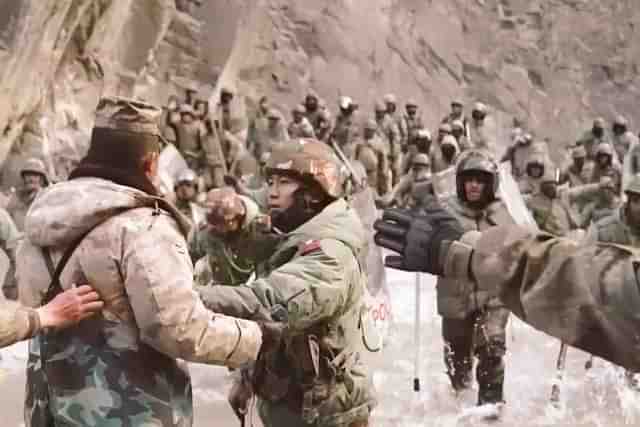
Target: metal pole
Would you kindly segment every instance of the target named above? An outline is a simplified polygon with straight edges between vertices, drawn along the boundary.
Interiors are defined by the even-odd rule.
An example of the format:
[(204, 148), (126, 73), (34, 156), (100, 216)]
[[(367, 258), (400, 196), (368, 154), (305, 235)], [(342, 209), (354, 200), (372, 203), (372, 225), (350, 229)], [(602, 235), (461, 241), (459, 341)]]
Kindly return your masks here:
[(420, 351), (421, 343), (421, 288), (420, 273), (416, 272), (415, 275), (415, 325), (414, 330), (415, 334), (414, 338), (415, 346), (414, 380), (413, 388), (415, 392), (420, 392), (420, 381), (419, 377), (421, 357)]
[(551, 396), (550, 401), (554, 406), (558, 406), (560, 401), (560, 385), (563, 379), (564, 371), (566, 362), (566, 358), (568, 347), (566, 343), (562, 342), (561, 345), (557, 361), (556, 370), (556, 374), (552, 388)]

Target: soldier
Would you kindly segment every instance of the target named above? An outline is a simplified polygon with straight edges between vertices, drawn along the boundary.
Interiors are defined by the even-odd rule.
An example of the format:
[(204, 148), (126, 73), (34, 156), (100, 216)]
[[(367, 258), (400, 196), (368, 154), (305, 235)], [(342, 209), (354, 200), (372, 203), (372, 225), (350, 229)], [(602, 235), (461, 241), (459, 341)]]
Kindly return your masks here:
[(422, 118), (418, 113), (418, 105), (416, 101), (410, 98), (406, 103), (405, 107), (406, 113), (404, 117), (403, 123), (403, 127), (405, 131), (406, 135), (406, 144), (410, 145), (415, 143), (414, 139), (415, 139), (418, 130), (425, 128)]
[[(363, 127), (363, 138), (361, 142), (357, 143), (353, 149), (349, 147), (345, 150), (345, 154), (351, 158), (361, 162), (364, 166), (367, 173), (367, 180), (372, 189), (380, 196), (384, 195), (390, 191), (391, 178), (390, 173), (390, 167), (388, 161), (388, 154), (384, 143), (377, 133), (378, 126), (374, 119), (366, 121)], [(352, 156), (349, 154), (353, 152)]]
[(203, 173), (204, 184), (206, 189), (219, 188), (224, 185), (224, 176), (227, 171), (227, 165), (222, 142), (210, 118), (205, 118), (204, 123), (205, 133), (202, 141), (202, 145), (205, 156), (205, 163)]
[(209, 111), (208, 104), (209, 106), (208, 101), (205, 100), (200, 98), (195, 99), (194, 108), (195, 117), (202, 122), (203, 122), (207, 119)]
[(523, 195), (530, 194), (537, 194), (540, 189), (540, 183), (545, 173), (546, 165), (545, 156), (539, 153), (535, 153), (530, 156), (526, 164), (525, 170), (526, 174), (518, 183), (520, 191)]
[(393, 188), (391, 192), (376, 201), (379, 206), (386, 207), (393, 205), (404, 207), (416, 207), (421, 201), (416, 199), (425, 196), (429, 194), (434, 195), (433, 186), (431, 182), (431, 176), (430, 159), (426, 154), (418, 153), (412, 158), (411, 173), (403, 176), (398, 184)]
[(458, 120), (462, 121), (465, 129), (467, 130), (468, 122), (464, 114), (464, 103), (459, 99), (454, 99), (451, 103), (451, 111), (448, 115), (443, 118), (442, 123), (447, 123), (451, 124), (454, 120)]
[(412, 144), (408, 146), (403, 161), (404, 167), (403, 165), (402, 171), (405, 175), (408, 172), (412, 165), (414, 156), (420, 153), (424, 154), (428, 156), (430, 152), (432, 141), (431, 133), (426, 129), (420, 129), (416, 134)]
[(25, 227), (25, 217), (31, 205), (40, 191), (49, 185), (49, 178), (44, 163), (39, 159), (35, 158), (31, 158), (25, 161), (19, 172), (23, 182), (22, 186), (12, 194), (7, 204), (6, 210), (11, 216), (15, 224), (19, 231), (23, 231)]
[(53, 186), (36, 199), (27, 217), (27, 236), (17, 255), (20, 298), (26, 306), (35, 307), (64, 289), (69, 289), (77, 278), (87, 278), (105, 301), (101, 314), (62, 332), (41, 333), (32, 342), (29, 358), (25, 417), (27, 425), (111, 424), (167, 426), (192, 426), (191, 378), (182, 360), (238, 367), (256, 359), (262, 347), (266, 351), (275, 347), (279, 341), (277, 328), (268, 328), (247, 320), (232, 318), (208, 312), (193, 289), (193, 269), (185, 240), (189, 227), (177, 210), (159, 196), (152, 183), (157, 173), (159, 131), (157, 121), (160, 110), (148, 104), (121, 98), (102, 98), (98, 106), (88, 154), (67, 181)]
[(628, 120), (623, 116), (619, 115), (615, 119), (612, 125), (612, 143), (620, 162), (623, 162), (630, 149), (638, 144), (638, 138), (628, 128)]
[(514, 135), (513, 143), (502, 157), (501, 162), (509, 162), (511, 165), (511, 170), (515, 180), (520, 181), (524, 176), (526, 172), (526, 163), (531, 153), (530, 147), (531, 149), (532, 138), (528, 138), (520, 133)]
[(451, 135), (445, 135), (442, 141), (434, 143), (431, 147), (430, 156), (432, 171), (434, 173), (440, 172), (454, 166), (459, 152), (459, 148), (456, 139)]
[(206, 131), (203, 123), (197, 118), (192, 106), (188, 104), (184, 104), (180, 106), (181, 121), (175, 125), (177, 133), (177, 147), (185, 159), (190, 169), (196, 171), (200, 171), (204, 165), (205, 161), (205, 153), (203, 149), (203, 142)]
[(268, 125), (266, 134), (261, 142), (263, 144), (256, 151), (256, 158), (260, 158), (263, 152), (271, 152), (271, 147), (276, 144), (288, 141), (289, 138), (282, 113), (278, 110), (272, 107), (267, 114)]
[(16, 250), (22, 235), (18, 230), (8, 212), (4, 209), (0, 209), (0, 250), (7, 256), (4, 260), (8, 264), (2, 268), (4, 270), (0, 276), (0, 282), (4, 296), (9, 299), (13, 300), (17, 299), (18, 293), (15, 278), (15, 260)]
[(636, 350), (640, 344), (637, 332), (640, 328), (637, 269), (640, 253), (634, 247), (597, 243), (578, 244), (574, 241), (516, 226), (500, 226), (491, 228), (483, 232), (473, 231), (466, 232), (457, 219), (438, 205), (432, 204), (422, 211), (388, 209), (374, 226), (378, 231), (375, 237), (376, 244), (400, 254), (387, 256), (385, 262), (388, 267), (409, 271), (421, 271), (458, 280), (469, 280), (473, 285), (461, 290), (471, 300), (477, 297), (498, 296), (511, 312), (530, 325), (571, 345), (635, 372), (640, 371), (640, 354)]
[(194, 230), (202, 223), (205, 218), (203, 209), (196, 203), (196, 201), (198, 194), (198, 178), (193, 170), (188, 169), (181, 172), (176, 178), (174, 189), (176, 197), (176, 208), (189, 219)]
[(616, 214), (621, 206), (622, 200), (616, 190), (613, 180), (609, 177), (604, 177), (600, 184), (601, 191), (591, 200), (585, 203), (585, 206), (581, 213), (585, 227), (591, 224), (596, 224), (601, 220)]
[(577, 146), (571, 150), (572, 163), (561, 173), (561, 183), (568, 182), (570, 187), (575, 187), (589, 183), (593, 172), (593, 162), (587, 162), (586, 149), (582, 146)]
[(403, 148), (403, 152), (407, 151), (406, 150), (407, 144), (407, 134), (406, 130), (404, 126), (404, 121), (402, 116), (397, 110), (397, 100), (394, 94), (386, 94), (383, 99), (386, 106), (386, 114), (392, 121), (395, 125), (398, 131), (399, 135), (399, 145)]
[(593, 171), (590, 180), (591, 183), (596, 183), (600, 182), (601, 178), (605, 176), (608, 176), (613, 178), (617, 189), (620, 190), (622, 183), (622, 174), (621, 167), (617, 160), (615, 151), (612, 145), (606, 142), (598, 145), (595, 151), (595, 155)]
[(386, 105), (382, 102), (377, 102), (375, 105), (375, 120), (378, 126), (377, 133), (385, 139), (389, 156), (388, 160), (392, 170), (392, 184), (396, 185), (400, 178), (402, 169), (402, 153), (404, 148), (400, 144), (400, 133), (393, 120), (386, 113)]
[(292, 120), (287, 128), (288, 132), (290, 138), (315, 138), (314, 128), (305, 116), (306, 112), (305, 108), (302, 104), (295, 106), (292, 112)]
[(256, 172), (243, 180), (250, 189), (261, 189), (265, 187), (266, 183), (266, 171), (265, 169), (271, 154), (270, 152), (264, 152), (258, 161), (258, 168)]
[(595, 119), (593, 123), (592, 129), (585, 132), (583, 136), (579, 139), (578, 144), (583, 146), (587, 153), (587, 159), (591, 160), (595, 160), (596, 152), (595, 154), (596, 149), (601, 143), (606, 142), (605, 127), (605, 122), (603, 118), (599, 117), (600, 118)]
[[(444, 351), (444, 360), (453, 389), (457, 392), (470, 388), (474, 354), (478, 359), (478, 363), (476, 375), (479, 386), (478, 397), (478, 405), (504, 403), (503, 391), (504, 377), (504, 357), (506, 350), (505, 330), (509, 313), (498, 299), (484, 299), (471, 300), (459, 291), (472, 284), (455, 283), (442, 277), (438, 281), (437, 290), (438, 312), (442, 317), (442, 333), (445, 344)], [(499, 184), (498, 166), (488, 155), (480, 151), (473, 150), (462, 154), (456, 169), (456, 181), (457, 195), (446, 202), (447, 210), (458, 219), (465, 230), (477, 230), (481, 231), (498, 224), (513, 224), (511, 217), (502, 202), (496, 198)]]
[(440, 143), (446, 135), (452, 135), (452, 128), (450, 124), (448, 123), (443, 123), (439, 125), (437, 139)]
[(526, 203), (540, 229), (555, 235), (562, 236), (566, 235), (571, 231), (582, 227), (583, 223), (582, 219), (574, 209), (572, 203), (580, 196), (585, 195), (582, 187), (566, 190), (566, 195), (560, 195), (558, 189), (558, 175), (554, 168), (547, 168), (540, 182), (540, 191), (530, 195), (525, 198)]
[(317, 140), (328, 143), (331, 135), (332, 129), (331, 112), (327, 109), (323, 109), (318, 116), (317, 122), (317, 126), (315, 132)]
[(472, 146), (476, 148), (487, 150), (494, 155), (496, 150), (495, 143), (494, 141), (498, 131), (495, 128), (495, 123), (487, 117), (488, 109), (486, 105), (480, 102), (476, 102), (473, 107), (472, 112), (472, 120), (468, 125), (469, 131), (468, 131)]
[(228, 187), (211, 190), (207, 195), (205, 204), (206, 214), (206, 222), (190, 243), (189, 251), (192, 259), (195, 264), (194, 273), (196, 285), (202, 286), (215, 285), (229, 285), (236, 286), (244, 283), (249, 279), (255, 268), (255, 258), (256, 240), (253, 235), (254, 221), (258, 221), (260, 212), (257, 204), (247, 197), (241, 196)]
[(318, 134), (321, 130), (320, 121), (320, 116), (323, 109), (320, 108), (318, 96), (314, 93), (310, 91), (306, 96), (304, 102), (305, 111), (305, 115), (307, 119), (314, 129), (314, 133)]
[(358, 134), (354, 120), (354, 115), (357, 108), (352, 99), (343, 95), (339, 100), (339, 112), (336, 118), (334, 127), (330, 139), (333, 139), (344, 152), (347, 156), (352, 157), (354, 152), (353, 145)]
[(160, 120), (160, 125), (163, 138), (170, 143), (176, 145), (176, 131), (175, 127), (180, 121), (180, 113), (178, 107), (178, 101), (177, 96), (171, 95), (168, 100), (166, 107), (163, 107), (163, 113)]
[[(262, 96), (259, 100), (255, 115), (252, 119), (249, 124), (247, 135), (246, 146), (248, 152), (255, 156), (256, 154), (256, 147), (261, 146), (260, 139), (266, 134), (268, 126), (268, 121), (267, 116), (269, 112), (269, 105), (267, 96)], [(255, 157), (259, 159), (259, 156)]]
[(451, 130), (451, 135), (455, 137), (461, 152), (466, 150), (472, 148), (471, 142), (470, 141), (465, 134), (465, 129), (464, 124), (461, 120), (457, 119), (450, 122)]
[[(342, 164), (327, 144), (311, 140), (292, 140), (286, 145), (274, 149), (267, 169), (269, 176), (269, 213), (274, 228), (283, 233), (272, 254), (254, 282), (238, 287), (215, 286), (201, 289), (204, 302), (217, 311), (250, 317), (255, 315), (254, 302), (287, 319), (288, 331), (284, 337), (284, 345), (261, 366), (256, 366), (257, 376), (266, 376), (264, 385), (253, 389), (259, 398), (258, 409), (263, 424), (267, 427), (285, 426), (350, 427), (366, 426), (375, 401), (369, 376), (360, 353), (361, 343), (360, 319), (363, 307), (366, 282), (357, 258), (363, 249), (366, 239), (364, 230), (354, 210), (349, 207), (343, 196), (346, 175)], [(246, 412), (248, 395), (241, 393), (250, 386), (245, 381), (232, 388), (231, 403), (238, 415)], [(237, 304), (238, 297), (244, 300), (244, 304)]]

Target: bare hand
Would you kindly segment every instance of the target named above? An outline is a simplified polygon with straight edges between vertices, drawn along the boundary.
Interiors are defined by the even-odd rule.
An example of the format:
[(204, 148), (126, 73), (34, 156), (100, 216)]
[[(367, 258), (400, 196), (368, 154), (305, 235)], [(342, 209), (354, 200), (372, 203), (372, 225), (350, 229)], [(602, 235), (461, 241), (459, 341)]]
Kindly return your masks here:
[(101, 310), (104, 304), (97, 293), (89, 285), (84, 285), (69, 289), (57, 295), (54, 299), (44, 306), (37, 309), (39, 315), (42, 328), (63, 328), (71, 326)]

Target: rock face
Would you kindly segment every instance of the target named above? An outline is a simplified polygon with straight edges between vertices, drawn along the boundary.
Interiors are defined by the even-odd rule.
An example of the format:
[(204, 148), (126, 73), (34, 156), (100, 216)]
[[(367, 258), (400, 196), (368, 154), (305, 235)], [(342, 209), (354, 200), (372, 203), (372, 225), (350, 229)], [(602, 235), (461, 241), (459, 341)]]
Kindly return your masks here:
[(481, 99), (490, 105), (497, 126), (496, 139), (503, 144), (514, 114), (525, 121), (542, 137), (549, 137), (557, 148), (573, 141), (597, 114), (609, 118), (620, 112), (637, 124), (638, 75), (640, 6), (636, 0), (357, 0), (210, 0), (197, 7), (191, 0), (182, 0), (179, 12), (173, 0), (3, 0), (0, 21), (0, 87), (3, 99), (0, 109), (0, 160), (8, 159), (3, 170), (3, 187), (13, 186), (20, 157), (35, 154), (53, 158), (57, 169), (64, 159), (77, 159), (86, 147), (92, 112), (101, 93), (139, 96), (160, 104), (191, 85), (215, 99), (214, 85), (221, 70), (220, 81), (241, 91), (250, 107), (264, 93), (285, 110), (301, 100), (306, 91), (313, 88), (333, 108), (339, 94), (350, 94), (361, 106), (362, 115), (370, 114), (372, 102), (387, 92), (395, 92), (399, 99), (416, 98), (423, 106), (423, 114), (432, 128), (447, 111), (450, 99), (457, 96), (469, 102)]

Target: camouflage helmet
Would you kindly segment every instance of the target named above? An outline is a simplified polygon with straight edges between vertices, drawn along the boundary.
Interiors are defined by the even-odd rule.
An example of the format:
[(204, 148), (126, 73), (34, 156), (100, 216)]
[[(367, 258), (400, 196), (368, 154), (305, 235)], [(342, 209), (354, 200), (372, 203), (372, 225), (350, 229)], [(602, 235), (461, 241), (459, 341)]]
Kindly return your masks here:
[(422, 128), (417, 130), (416, 135), (416, 139), (419, 140), (426, 140), (430, 141), (432, 140), (432, 136), (429, 130), (424, 128)]
[(306, 114), (306, 108), (305, 106), (301, 104), (297, 104), (292, 110), (292, 113), (305, 114)]
[(471, 149), (463, 153), (458, 160), (456, 167), (456, 187), (458, 198), (465, 201), (464, 181), (461, 177), (468, 174), (480, 173), (490, 176), (490, 185), (491, 189), (490, 198), (491, 200), (495, 199), (499, 186), (499, 170), (498, 165), (492, 157), (484, 151)]
[[(640, 195), (640, 175), (636, 173), (631, 179), (624, 191), (627, 194), (636, 194)], [(613, 183), (613, 179), (611, 179), (612, 185)]]
[(222, 96), (225, 95), (234, 96), (234, 93), (232, 89), (227, 86), (223, 86), (220, 91), (220, 95)]
[(464, 130), (464, 124), (461, 119), (456, 119), (451, 122), (451, 127), (452, 131), (459, 130), (465, 131)]
[(423, 153), (419, 153), (415, 155), (414, 156), (412, 160), (412, 165), (417, 165), (430, 166), (430, 160), (428, 155)]
[(267, 175), (278, 174), (292, 175), (303, 181), (311, 181), (318, 184), (328, 196), (336, 199), (344, 196), (345, 185), (347, 174), (345, 166), (338, 158), (329, 145), (311, 138), (297, 138), (284, 143), (274, 145), (271, 156), (266, 165)]
[(378, 128), (378, 123), (373, 119), (369, 119), (365, 121), (363, 128), (365, 130), (376, 131)]
[(412, 98), (406, 101), (405, 106), (406, 107), (413, 107), (417, 108), (418, 106), (418, 104), (416, 100)]
[(439, 132), (442, 133), (450, 134), (452, 132), (452, 128), (450, 124), (448, 123), (442, 123), (439, 127)]
[(397, 100), (394, 94), (388, 93), (390, 94), (386, 94), (383, 98), (383, 101), (387, 104), (397, 104)]
[(49, 179), (47, 171), (45, 165), (43, 161), (37, 158), (28, 158), (24, 163), (20, 169), (20, 174), (23, 178), (25, 174), (30, 173), (39, 175), (43, 177), (45, 181), (45, 185), (48, 185)]
[(612, 158), (613, 158), (614, 154), (614, 148), (609, 143), (605, 142), (601, 142), (597, 147), (595, 151), (595, 155), (596, 157), (604, 155), (606, 155)]
[(581, 144), (573, 149), (571, 154), (573, 159), (586, 158), (586, 156), (587, 154), (585, 149)]
[(479, 112), (485, 114), (487, 113), (487, 107), (484, 103), (480, 102), (476, 102), (473, 107), (472, 112)]
[(276, 108), (272, 108), (270, 109), (269, 109), (266, 118), (272, 120), (280, 120), (282, 119), (282, 115), (279, 110), (275, 109)]
[(617, 126), (615, 125), (627, 128), (628, 126), (628, 121), (624, 116), (620, 115), (616, 116), (613, 122), (613, 126)]
[(464, 105), (463, 101), (461, 99), (457, 98), (456, 98), (451, 101), (451, 106), (458, 106), (463, 107)]
[(604, 118), (600, 117), (599, 117), (594, 120), (593, 125), (594, 128), (604, 128), (605, 126), (605, 122)]
[(353, 106), (353, 99), (347, 96), (341, 96), (338, 101), (338, 105), (340, 109), (348, 109)]
[(187, 183), (194, 185), (198, 184), (197, 183), (198, 177), (196, 173), (193, 170), (189, 169), (185, 169), (176, 176), (175, 184), (175, 188), (182, 184)]
[(451, 145), (455, 147), (458, 147), (458, 145), (457, 141), (455, 137), (451, 135), (447, 135), (442, 139), (441, 143), (440, 141), (441, 146), (447, 145)]
[(374, 107), (374, 111), (377, 112), (386, 112), (387, 107), (386, 106), (384, 102), (380, 101), (379, 101), (375, 103)]
[(213, 189), (208, 192), (204, 204), (206, 211), (206, 219), (209, 224), (224, 224), (237, 218), (243, 217), (246, 213), (246, 207), (236, 192), (231, 187), (222, 187), (224, 188)]

